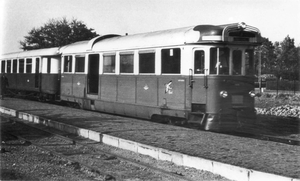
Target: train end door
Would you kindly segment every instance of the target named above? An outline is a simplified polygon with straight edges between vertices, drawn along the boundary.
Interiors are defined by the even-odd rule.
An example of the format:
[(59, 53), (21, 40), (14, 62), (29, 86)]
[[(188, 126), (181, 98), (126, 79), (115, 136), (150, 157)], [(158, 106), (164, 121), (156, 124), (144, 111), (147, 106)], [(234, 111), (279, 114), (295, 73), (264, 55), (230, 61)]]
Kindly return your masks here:
[(207, 76), (208, 70), (206, 65), (207, 59), (206, 51), (203, 49), (194, 49), (193, 52), (193, 69), (190, 70), (190, 79), (192, 79), (191, 84), (190, 82), (191, 92), (191, 112), (189, 120), (189, 122), (196, 123), (202, 125), (204, 124), (206, 114), (207, 94), (207, 90), (208, 86), (207, 81)]

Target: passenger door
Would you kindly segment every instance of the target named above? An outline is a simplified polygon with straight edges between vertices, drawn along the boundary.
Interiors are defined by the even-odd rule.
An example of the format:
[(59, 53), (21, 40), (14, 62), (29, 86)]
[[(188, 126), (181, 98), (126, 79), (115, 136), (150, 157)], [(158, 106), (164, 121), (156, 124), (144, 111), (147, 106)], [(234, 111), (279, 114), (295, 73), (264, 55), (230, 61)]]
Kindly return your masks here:
[(205, 50), (201, 49), (194, 49), (193, 51), (193, 55), (194, 69), (191, 70), (191, 74), (193, 75), (192, 98), (192, 112), (195, 113), (204, 113), (206, 109), (207, 97), (207, 76), (208, 70), (206, 64), (205, 66), (206, 59)]
[(99, 54), (91, 54), (90, 56), (89, 54), (88, 71), (88, 83), (87, 81), (88, 87), (87, 93), (90, 94), (94, 94), (98, 95), (99, 89)]

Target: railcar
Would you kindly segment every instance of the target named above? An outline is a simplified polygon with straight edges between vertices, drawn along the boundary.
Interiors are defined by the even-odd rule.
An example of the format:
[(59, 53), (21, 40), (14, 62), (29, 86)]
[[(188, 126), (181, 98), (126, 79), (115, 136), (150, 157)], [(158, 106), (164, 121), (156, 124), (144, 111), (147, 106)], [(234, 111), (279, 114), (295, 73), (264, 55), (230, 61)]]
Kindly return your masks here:
[(255, 65), (254, 56), (254, 48), (262, 43), (260, 32), (257, 28), (241, 23), (221, 25), (200, 25), (168, 30), (130, 35), (110, 35), (100, 36), (88, 41), (79, 42), (62, 47), (59, 51), (62, 56), (61, 67), (61, 78), (60, 95), (62, 100), (75, 103), (86, 109), (144, 118), (162, 118), (172, 120), (197, 123), (207, 130), (222, 130), (233, 129), (244, 124), (250, 124), (255, 121), (254, 96)]
[(48, 99), (55, 100), (59, 99), (60, 87), (60, 73), (61, 57), (59, 54), (59, 48), (52, 48), (42, 49), (27, 51), (5, 54), (0, 57), (1, 65), (1, 75), (5, 74), (7, 78), (9, 87), (7, 91), (11, 94), (15, 94), (25, 96), (33, 97), (37, 97), (43, 100)]

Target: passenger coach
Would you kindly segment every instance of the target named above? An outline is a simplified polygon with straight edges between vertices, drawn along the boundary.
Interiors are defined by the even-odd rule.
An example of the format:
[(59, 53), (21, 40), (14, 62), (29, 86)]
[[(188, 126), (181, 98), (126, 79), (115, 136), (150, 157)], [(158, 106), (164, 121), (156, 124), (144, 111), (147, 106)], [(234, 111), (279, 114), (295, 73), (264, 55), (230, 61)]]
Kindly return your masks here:
[(78, 42), (61, 48), (60, 52), (62, 56), (61, 89), (61, 99), (78, 104), (81, 108), (150, 119), (160, 117), (172, 120), (177, 120), (200, 123), (205, 130), (219, 130), (236, 127), (243, 123), (255, 121), (254, 96), (254, 74), (255, 70), (254, 61), (254, 47), (261, 44), (261, 36), (258, 29), (242, 23), (215, 26), (211, 25), (201, 25), (169, 30), (122, 36), (116, 35), (109, 35), (97, 37), (89, 41)]
[(2, 55), (0, 58), (1, 63), (0, 66), (1, 74), (5, 74), (8, 80), (9, 85), (8, 90), (9, 94), (13, 95), (15, 94), (24, 96), (37, 97), (44, 100), (49, 99), (55, 100), (59, 99), (60, 75), (60, 68), (61, 64), (59, 52), (58, 53), (59, 48), (49, 48), (45, 49), (42, 49), (27, 51), (13, 53)]

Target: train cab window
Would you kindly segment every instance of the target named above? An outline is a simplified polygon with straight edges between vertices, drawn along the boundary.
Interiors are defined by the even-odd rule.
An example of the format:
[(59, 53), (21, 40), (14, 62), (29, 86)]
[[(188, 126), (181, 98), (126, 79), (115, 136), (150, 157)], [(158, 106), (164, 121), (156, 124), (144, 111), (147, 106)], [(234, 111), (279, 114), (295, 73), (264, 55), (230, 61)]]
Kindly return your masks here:
[(162, 49), (161, 53), (161, 57), (162, 73), (165, 74), (180, 74), (180, 70), (181, 54), (180, 48), (175, 48), (171, 49)]
[(245, 53), (245, 63), (246, 71), (246, 75), (254, 75), (255, 71), (254, 64), (254, 50), (252, 49), (247, 49)]
[(219, 74), (228, 75), (229, 75), (229, 48), (220, 48), (219, 51)]
[(64, 72), (72, 72), (72, 56), (64, 56)]
[(84, 72), (85, 70), (85, 56), (83, 55), (76, 55), (75, 58), (75, 72)]
[(211, 48), (210, 51), (210, 74), (214, 74), (229, 75), (229, 48)]
[(26, 59), (26, 73), (32, 73), (32, 59)]
[(134, 69), (134, 54), (132, 53), (128, 54), (120, 54), (120, 73), (133, 73)]
[(155, 52), (139, 52), (139, 73), (155, 73)]
[(19, 59), (19, 73), (24, 73), (24, 59)]
[(241, 75), (242, 71), (242, 51), (240, 50), (234, 50), (232, 54), (232, 74), (235, 75)]
[(103, 72), (106, 73), (115, 73), (115, 67), (116, 69), (115, 62), (115, 55), (104, 55), (103, 58)]
[(12, 73), (17, 73), (17, 60), (15, 58), (13, 61), (13, 69)]
[(218, 53), (217, 55), (218, 49), (216, 48), (211, 48), (210, 51), (210, 74), (217, 74), (217, 65), (218, 59), (217, 57)]
[(205, 72), (205, 58), (204, 54), (205, 55), (203, 50), (198, 50), (194, 52), (194, 74), (204, 74)]
[(2, 62), (1, 60), (1, 73), (5, 73), (5, 63), (6, 63), (4, 59)]
[(11, 60), (7, 60), (7, 73), (11, 73)]

